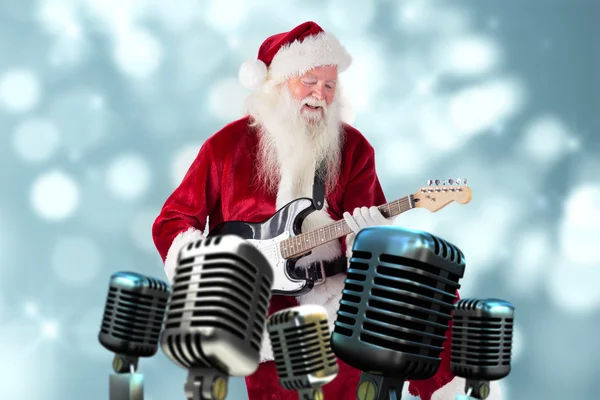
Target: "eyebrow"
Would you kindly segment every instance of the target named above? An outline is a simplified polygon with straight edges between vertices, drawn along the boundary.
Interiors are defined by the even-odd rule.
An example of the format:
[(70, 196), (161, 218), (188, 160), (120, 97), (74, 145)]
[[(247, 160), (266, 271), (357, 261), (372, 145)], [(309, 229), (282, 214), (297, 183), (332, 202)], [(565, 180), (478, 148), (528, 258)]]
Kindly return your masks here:
[[(301, 79), (312, 79), (317, 80), (319, 79), (315, 76), (311, 74), (307, 74)], [(337, 80), (333, 79), (329, 79), (331, 80), (326, 80), (327, 83), (332, 83), (336, 84), (337, 82)]]

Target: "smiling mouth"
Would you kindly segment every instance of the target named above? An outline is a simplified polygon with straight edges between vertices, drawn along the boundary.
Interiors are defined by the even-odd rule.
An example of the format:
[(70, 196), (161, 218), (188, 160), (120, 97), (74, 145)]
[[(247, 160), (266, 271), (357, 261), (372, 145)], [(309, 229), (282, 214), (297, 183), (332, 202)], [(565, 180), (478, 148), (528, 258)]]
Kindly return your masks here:
[(320, 110), (321, 108), (321, 106), (313, 106), (306, 104), (305, 103), (305, 107), (306, 107), (311, 110)]

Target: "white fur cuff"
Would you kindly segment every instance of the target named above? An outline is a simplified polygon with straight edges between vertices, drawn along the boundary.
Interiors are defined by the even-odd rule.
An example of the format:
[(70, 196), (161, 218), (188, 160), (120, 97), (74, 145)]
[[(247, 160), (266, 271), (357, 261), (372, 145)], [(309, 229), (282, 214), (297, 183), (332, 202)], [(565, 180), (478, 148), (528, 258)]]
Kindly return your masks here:
[[(464, 378), (456, 377), (453, 380), (445, 385), (432, 394), (431, 400), (455, 400), (457, 395), (465, 395), (465, 387), (466, 381)], [(490, 381), (490, 393), (486, 400), (503, 400), (502, 392), (500, 385), (498, 381)]]
[(190, 242), (201, 239), (205, 237), (200, 230), (194, 228), (190, 228), (185, 231), (180, 232), (174, 239), (168, 251), (164, 264), (165, 272), (170, 283), (172, 284), (176, 269), (180, 250)]

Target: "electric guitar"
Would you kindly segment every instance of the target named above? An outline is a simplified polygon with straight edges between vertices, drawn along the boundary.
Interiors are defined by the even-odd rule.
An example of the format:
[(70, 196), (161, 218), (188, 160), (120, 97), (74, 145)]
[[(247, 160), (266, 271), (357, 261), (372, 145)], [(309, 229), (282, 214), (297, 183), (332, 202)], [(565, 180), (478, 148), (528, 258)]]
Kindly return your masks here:
[[(335, 240), (353, 232), (343, 219), (301, 234), (302, 221), (311, 213), (317, 210), (311, 198), (299, 198), (289, 203), (276, 212), (273, 216), (263, 222), (251, 223), (240, 221), (230, 221), (219, 224), (207, 236), (234, 234), (247, 240), (259, 249), (268, 260), (274, 272), (274, 279), (272, 293), (278, 295), (298, 296), (308, 292), (314, 287), (314, 281), (296, 277), (293, 272), (295, 263), (312, 249), (327, 242)], [(448, 179), (448, 186), (445, 179), (441, 186), (439, 180), (428, 180), (428, 186), (422, 187), (415, 193), (377, 207), (385, 218), (393, 217), (414, 208), (424, 208), (434, 213), (454, 201), (463, 205), (470, 202), (472, 195), (471, 189), (466, 184), (466, 179)]]

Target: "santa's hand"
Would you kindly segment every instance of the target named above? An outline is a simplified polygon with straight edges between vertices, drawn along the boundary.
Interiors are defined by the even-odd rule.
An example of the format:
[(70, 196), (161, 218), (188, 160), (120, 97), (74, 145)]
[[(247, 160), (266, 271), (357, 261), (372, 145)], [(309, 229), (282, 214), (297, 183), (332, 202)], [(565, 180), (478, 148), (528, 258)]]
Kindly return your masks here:
[(344, 212), (343, 215), (345, 221), (356, 235), (361, 229), (371, 226), (390, 225), (394, 222), (384, 217), (376, 206), (366, 207), (356, 208), (351, 216), (349, 212)]

